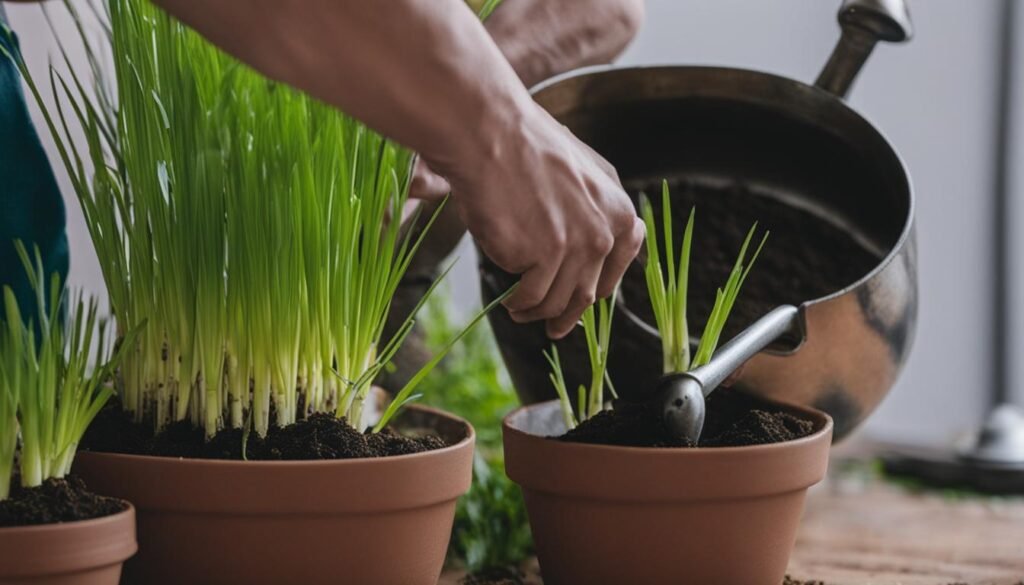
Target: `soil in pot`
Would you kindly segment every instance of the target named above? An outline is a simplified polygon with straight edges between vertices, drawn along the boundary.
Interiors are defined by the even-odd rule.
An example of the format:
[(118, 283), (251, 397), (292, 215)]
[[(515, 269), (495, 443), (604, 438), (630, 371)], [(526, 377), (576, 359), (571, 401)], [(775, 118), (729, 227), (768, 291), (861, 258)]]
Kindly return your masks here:
[[(409, 436), (387, 429), (379, 433), (360, 432), (344, 421), (328, 414), (316, 414), (286, 427), (271, 427), (264, 439), (251, 432), (247, 438), (245, 458), (249, 460), (330, 460), (381, 457), (419, 453), (449, 446), (437, 435)], [(238, 429), (223, 429), (207, 442), (203, 432), (186, 421), (173, 424), (155, 435), (150, 426), (137, 424), (113, 400), (98, 415), (87, 431), (80, 445), (81, 450), (123, 454), (234, 460), (243, 460), (243, 432)]]
[(705, 427), (698, 445), (692, 445), (668, 434), (662, 422), (661, 404), (616, 401), (612, 410), (603, 411), (558, 438), (562, 441), (636, 447), (732, 447), (765, 444), (792, 440), (812, 434), (815, 430), (813, 422), (799, 417), (778, 406), (740, 392), (727, 389), (719, 389), (708, 397)]
[(23, 488), (19, 484), (16, 477), (13, 482), (10, 497), (0, 502), (0, 528), (20, 526), (39, 525), (88, 520), (108, 516), (124, 511), (127, 507), (124, 501), (95, 494), (89, 491), (81, 478), (69, 476), (65, 479), (48, 479), (40, 486), (32, 488)]
[[(726, 187), (711, 187), (687, 181), (670, 183), (675, 214), (673, 232), (679, 238), (684, 231), (689, 210), (696, 206), (696, 219), (693, 236), (693, 249), (689, 271), (690, 313), (702, 322), (711, 313), (717, 288), (725, 282), (748, 230), (755, 223), (772, 233), (746, 283), (725, 329), (723, 339), (730, 339), (767, 312), (782, 304), (797, 304), (834, 293), (852, 284), (878, 266), (881, 257), (851, 236), (848, 231), (806, 210), (780, 203), (777, 199), (756, 193), (741, 183)], [(645, 280), (639, 267), (631, 267), (632, 277), (624, 279), (622, 293), (630, 307), (650, 324), (654, 322), (648, 299)], [(641, 190), (651, 198), (659, 226), (661, 182), (657, 181)]]

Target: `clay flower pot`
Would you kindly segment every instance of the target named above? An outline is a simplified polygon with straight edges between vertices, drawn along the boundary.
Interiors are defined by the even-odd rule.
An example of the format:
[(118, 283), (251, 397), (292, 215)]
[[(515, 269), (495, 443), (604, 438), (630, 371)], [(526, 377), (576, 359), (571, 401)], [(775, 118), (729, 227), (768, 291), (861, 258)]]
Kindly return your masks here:
[(299, 583), (306, 585), (348, 583), (363, 585), (435, 585), (441, 571), (453, 523), (456, 499), (470, 487), (475, 434), (469, 423), (437, 410), (415, 406), (407, 408), (395, 423), (406, 432), (428, 430), (446, 439), (450, 447), (416, 454), (377, 458), (322, 461), (227, 461), (155, 457), (82, 452), (78, 457), (75, 471), (98, 490), (132, 500), (138, 509), (139, 555), (125, 567), (130, 582), (149, 585), (176, 584), (245, 585)]
[(562, 442), (546, 438), (565, 432), (557, 400), (520, 408), (507, 416), (504, 422), (505, 465), (510, 478), (522, 487), (545, 585), (661, 585), (682, 583), (736, 585), (778, 585), (782, 582), (803, 507), (806, 490), (825, 476), (832, 432), (832, 419), (820, 411), (794, 407), (785, 407), (815, 423), (814, 434), (794, 441), (749, 447), (680, 449), (622, 447)]
[(129, 504), (126, 509), (116, 514), (95, 519), (63, 523), (0, 528), (0, 585), (118, 585), (123, 563), (136, 552), (135, 511)]

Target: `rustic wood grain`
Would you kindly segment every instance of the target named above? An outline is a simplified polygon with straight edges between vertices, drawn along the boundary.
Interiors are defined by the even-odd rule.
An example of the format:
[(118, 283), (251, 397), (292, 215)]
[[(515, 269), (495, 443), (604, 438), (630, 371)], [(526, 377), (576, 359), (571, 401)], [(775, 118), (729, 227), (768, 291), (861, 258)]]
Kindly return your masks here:
[(790, 566), (790, 572), (795, 578), (824, 580), (828, 585), (943, 585), (954, 583), (977, 585), (1013, 585), (1024, 579), (1024, 500), (971, 497), (953, 499), (937, 493), (915, 493), (904, 488), (876, 481), (856, 486), (842, 480), (832, 480), (811, 494)]

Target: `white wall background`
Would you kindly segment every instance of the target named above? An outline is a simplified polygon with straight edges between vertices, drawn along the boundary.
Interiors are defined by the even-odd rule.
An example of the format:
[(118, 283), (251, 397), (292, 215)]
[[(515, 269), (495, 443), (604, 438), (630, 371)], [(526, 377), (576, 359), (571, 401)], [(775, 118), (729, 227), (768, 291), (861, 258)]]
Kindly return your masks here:
[[(921, 304), (915, 350), (897, 387), (865, 428), (867, 432), (880, 437), (939, 443), (978, 421), (985, 409), (991, 340), (988, 329), (990, 286), (989, 235), (995, 89), (998, 18), (998, 3), (994, 0), (910, 0), (917, 35), (908, 46), (879, 46), (854, 89), (851, 103), (884, 131), (905, 159), (917, 190)], [(839, 35), (835, 19), (838, 0), (648, 0), (648, 19), (642, 33), (621, 61), (628, 64), (669, 63), (717, 64), (766, 70), (812, 81)], [(48, 56), (57, 54), (38, 7), (7, 4), (7, 12), (32, 69), (42, 75)], [(62, 186), (69, 197), (69, 233), (72, 243), (72, 282), (102, 292), (102, 281), (69, 184), (63, 179)], [(454, 275), (456, 298), (467, 301), (477, 298), (471, 246), (463, 245), (461, 265)], [(1018, 136), (1024, 138), (1024, 116), (1018, 116)], [(1018, 185), (1024, 185), (1024, 168), (1017, 167)], [(73, 34), (66, 24), (59, 26), (59, 34)], [(1024, 332), (1024, 314), (1019, 315), (1019, 330)], [(52, 143), (46, 136), (43, 141), (52, 154)], [(1024, 53), (1017, 63), (1024, 67)]]

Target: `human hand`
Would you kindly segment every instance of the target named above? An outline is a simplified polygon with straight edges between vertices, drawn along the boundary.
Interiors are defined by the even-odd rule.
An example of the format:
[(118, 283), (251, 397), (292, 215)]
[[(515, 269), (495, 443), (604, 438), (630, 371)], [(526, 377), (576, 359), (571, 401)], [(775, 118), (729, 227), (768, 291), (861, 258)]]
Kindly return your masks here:
[(545, 319), (548, 336), (560, 339), (572, 329), (584, 310), (597, 299), (609, 296), (643, 243), (644, 227), (612, 166), (538, 106), (525, 108), (519, 123), (495, 137), (490, 150), (479, 153), (477, 159), (448, 175), (458, 213), (489, 258), (505, 271), (522, 275), (518, 290), (504, 303), (514, 321), (525, 322)]

